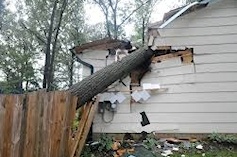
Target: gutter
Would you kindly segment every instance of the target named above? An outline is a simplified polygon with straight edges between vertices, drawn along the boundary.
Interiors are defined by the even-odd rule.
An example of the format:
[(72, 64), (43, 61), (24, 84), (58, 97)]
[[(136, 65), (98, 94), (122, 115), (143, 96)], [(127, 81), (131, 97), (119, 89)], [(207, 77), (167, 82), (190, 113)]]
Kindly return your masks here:
[(94, 72), (94, 66), (82, 60), (76, 55), (75, 50), (74, 48), (70, 49), (69, 49), (71, 53), (75, 55), (76, 56), (76, 60), (83, 65), (89, 68), (90, 68), (91, 72), (91, 76)]
[(190, 8), (195, 5), (199, 4), (201, 2), (196, 1), (188, 5), (183, 8), (178, 12), (166, 21), (158, 28), (164, 28), (165, 27), (170, 23), (180, 16), (182, 14), (188, 10)]

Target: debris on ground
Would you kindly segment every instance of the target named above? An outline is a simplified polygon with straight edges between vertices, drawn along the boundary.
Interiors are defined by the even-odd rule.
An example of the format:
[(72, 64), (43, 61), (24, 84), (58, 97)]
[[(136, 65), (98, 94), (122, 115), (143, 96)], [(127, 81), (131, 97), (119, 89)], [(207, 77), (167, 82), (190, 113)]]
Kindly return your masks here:
[[(96, 157), (153, 157), (172, 157), (170, 156), (179, 157), (186, 157), (190, 156), (190, 152), (194, 157), (196, 153), (200, 157), (211, 156), (208, 154), (215, 152), (221, 151), (223, 150), (228, 152), (237, 153), (237, 145), (229, 144), (231, 145), (223, 145), (214, 141), (206, 140), (200, 140), (192, 138), (188, 139), (168, 138), (164, 138), (156, 139), (154, 136), (152, 137), (147, 134), (143, 133), (141, 138), (137, 141), (128, 139), (128, 137), (133, 138), (131, 135), (127, 134), (123, 140), (113, 140), (112, 144), (109, 138), (103, 137), (103, 140), (98, 140), (103, 143), (94, 142), (90, 151), (96, 154)], [(90, 157), (88, 156), (81, 156), (84, 157)]]
[(197, 149), (202, 150), (203, 148), (204, 147), (200, 144), (196, 146)]

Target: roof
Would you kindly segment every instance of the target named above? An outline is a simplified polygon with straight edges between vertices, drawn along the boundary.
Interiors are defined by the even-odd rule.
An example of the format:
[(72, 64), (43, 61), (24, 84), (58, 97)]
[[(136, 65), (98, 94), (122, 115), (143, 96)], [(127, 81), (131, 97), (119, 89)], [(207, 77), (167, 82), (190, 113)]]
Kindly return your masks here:
[(77, 46), (76, 45), (73, 49), (75, 50), (76, 54), (82, 53), (85, 50), (101, 50), (116, 49), (120, 47), (122, 47), (120, 46), (126, 42), (126, 41), (115, 39), (107, 38), (103, 38), (105, 39), (102, 39), (90, 42)]
[(190, 5), (190, 4), (174, 9), (169, 11), (170, 12), (165, 13), (163, 19), (160, 21), (154, 23), (150, 23), (148, 26), (149, 29), (156, 29), (158, 28), (167, 21), (171, 18), (177, 14), (183, 9), (189, 5), (191, 6), (189, 7), (182, 13), (178, 16), (182, 16), (195, 11), (203, 8), (207, 6), (211, 0), (201, 0), (200, 2), (196, 2), (194, 5)]

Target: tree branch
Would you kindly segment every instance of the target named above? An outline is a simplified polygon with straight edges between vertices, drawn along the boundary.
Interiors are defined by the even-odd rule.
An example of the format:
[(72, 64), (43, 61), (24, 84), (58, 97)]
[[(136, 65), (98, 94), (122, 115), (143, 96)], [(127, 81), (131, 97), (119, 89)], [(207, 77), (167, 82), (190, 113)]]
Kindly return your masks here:
[(123, 25), (132, 15), (144, 5), (149, 2), (149, 0), (147, 1), (146, 2), (142, 4), (131, 12), (121, 23), (117, 26), (117, 29)]
[(62, 6), (62, 8), (60, 14), (58, 23), (56, 29), (56, 33), (53, 44), (52, 53), (51, 58), (49, 72), (48, 81), (49, 87), (48, 87), (51, 91), (52, 89), (53, 76), (54, 68), (54, 61), (55, 55), (57, 44), (58, 37), (59, 33), (62, 20), (63, 14), (66, 8), (67, 4), (67, 0), (64, 0)]
[(25, 29), (35, 36), (39, 41), (45, 44), (46, 44), (46, 41), (42, 38), (44, 37), (42, 37), (36, 32), (35, 32), (29, 28), (27, 28), (25, 24), (22, 22), (20, 22), (20, 25)]
[(48, 88), (48, 84), (49, 72), (50, 63), (51, 59), (50, 61), (51, 56), (50, 52), (51, 48), (50, 48), (52, 40), (53, 28), (55, 17), (58, 1), (59, 0), (55, 0), (54, 3), (53, 9), (52, 12), (50, 19), (50, 23), (49, 27), (47, 40), (45, 52), (45, 65), (44, 69), (43, 84), (43, 88)]

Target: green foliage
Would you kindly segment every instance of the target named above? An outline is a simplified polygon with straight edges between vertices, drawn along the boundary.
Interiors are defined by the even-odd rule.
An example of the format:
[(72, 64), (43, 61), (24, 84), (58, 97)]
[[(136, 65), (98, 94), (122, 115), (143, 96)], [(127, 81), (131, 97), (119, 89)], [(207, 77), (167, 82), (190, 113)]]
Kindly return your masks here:
[(220, 143), (226, 143), (233, 144), (237, 144), (237, 136), (233, 135), (228, 135), (216, 133), (213, 133), (209, 135), (208, 138), (209, 140), (214, 141)]
[(159, 143), (156, 139), (152, 138), (147, 138), (143, 141), (143, 145), (146, 149), (151, 150), (153, 150), (155, 147), (156, 149), (156, 147)]
[(80, 108), (79, 108), (76, 113), (73, 121), (72, 127), (72, 131), (75, 132), (78, 128), (80, 122), (81, 116), (81, 112)]
[(144, 45), (145, 39), (145, 34), (147, 30), (147, 28), (150, 18), (152, 11), (153, 13), (153, 8), (158, 1), (161, 1), (159, 0), (136, 0), (135, 2), (135, 6), (138, 7), (142, 6), (141, 7), (139, 10), (138, 9), (135, 15), (136, 18), (134, 19), (135, 25), (135, 35), (132, 36), (132, 39), (138, 43), (138, 44), (143, 45)]
[(101, 10), (105, 17), (105, 29), (107, 33), (105, 34), (109, 37), (116, 38), (123, 38), (124, 36), (124, 31), (123, 26), (132, 19), (132, 15), (136, 12), (136, 8), (134, 8), (134, 1), (128, 1), (110, 0), (90, 0), (95, 4), (99, 6)]
[(4, 11), (4, 0), (1, 0), (0, 3), (0, 29), (1, 31), (2, 21), (2, 15)]
[(99, 151), (108, 151), (112, 149), (113, 140), (112, 137), (111, 137), (106, 134), (101, 134), (99, 140), (98, 140), (100, 144), (98, 148)]
[[(45, 49), (49, 27), (49, 22), (53, 6), (55, 0), (51, 1), (41, 0), (24, 0), (17, 2), (17, 8), (16, 12), (5, 10), (1, 12), (0, 21), (0, 76), (0, 91), (6, 93), (20, 93), (23, 91), (30, 91), (40, 88), (44, 66)], [(54, 62), (53, 73), (53, 85), (54, 89), (66, 89), (70, 84), (70, 73), (72, 58), (69, 49), (86, 41), (86, 35), (84, 32), (84, 0), (68, 0), (68, 5), (64, 13), (58, 37)], [(58, 1), (58, 7), (56, 13), (56, 17), (54, 21), (54, 28), (52, 39), (53, 42), (56, 35), (56, 27), (60, 19), (59, 19), (63, 1)], [(80, 75), (74, 70), (73, 73), (76, 75)], [(74, 69), (79, 68), (78, 64)], [(74, 78), (74, 82), (79, 80)]]
[(94, 157), (93, 153), (92, 152), (92, 151), (89, 146), (85, 146), (82, 152), (81, 157)]
[(79, 122), (79, 120), (78, 119), (74, 119), (72, 129), (74, 133), (78, 128)]
[(83, 148), (82, 155), (80, 156), (85, 157), (93, 157), (97, 156), (95, 157), (104, 156), (111, 156), (111, 153), (113, 153), (112, 149), (112, 145), (114, 141), (113, 140), (111, 137), (106, 134), (101, 134), (98, 140), (98, 143), (94, 145), (85, 145), (84, 150)]
[(0, 39), (0, 68), (1, 80), (0, 87), (2, 93), (22, 93), (22, 92), (34, 90), (39, 88), (38, 82), (39, 78), (37, 76), (36, 67), (33, 67), (39, 54), (34, 51), (36, 50), (32, 44), (34, 43), (31, 36), (27, 35), (24, 31), (20, 26), (16, 18), (17, 14), (7, 11), (5, 11), (2, 28), (2, 30), (0, 33), (1, 38)]

